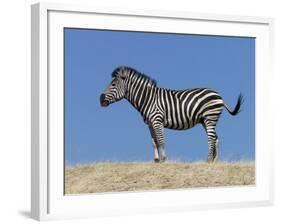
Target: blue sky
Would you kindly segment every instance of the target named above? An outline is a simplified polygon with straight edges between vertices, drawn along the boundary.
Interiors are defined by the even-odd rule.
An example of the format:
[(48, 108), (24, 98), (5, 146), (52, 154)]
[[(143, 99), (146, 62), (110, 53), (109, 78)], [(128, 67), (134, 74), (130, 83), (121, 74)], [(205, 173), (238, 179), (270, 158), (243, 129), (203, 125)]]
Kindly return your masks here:
[[(183, 89), (201, 87), (206, 87), (216, 90), (230, 107), (234, 108), (240, 91), (245, 98), (241, 114), (232, 117), (225, 109), (217, 125), (217, 131), (220, 141), (219, 159), (228, 161), (247, 160), (255, 160), (255, 38), (168, 34), (78, 29), (67, 28), (64, 33), (65, 43), (65, 156), (66, 164), (70, 165), (88, 163), (100, 161), (153, 161), (153, 152), (150, 134), (147, 126), (137, 111), (125, 100), (113, 104), (106, 108), (100, 106), (99, 97), (111, 80), (111, 72), (120, 65), (126, 65), (134, 68), (157, 80), (158, 86), (173, 89)], [(191, 129), (180, 131), (165, 129), (165, 146), (168, 159), (187, 161), (206, 160), (208, 148), (206, 133), (200, 124)]]

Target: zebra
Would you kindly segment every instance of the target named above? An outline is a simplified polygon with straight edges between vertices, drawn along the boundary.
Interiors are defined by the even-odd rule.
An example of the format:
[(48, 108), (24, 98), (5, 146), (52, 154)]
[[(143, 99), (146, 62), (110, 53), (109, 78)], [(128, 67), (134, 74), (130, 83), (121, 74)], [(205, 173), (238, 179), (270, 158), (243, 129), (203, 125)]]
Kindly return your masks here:
[(150, 131), (154, 152), (154, 162), (164, 162), (167, 158), (164, 147), (164, 128), (179, 130), (183, 130), (192, 128), (197, 124), (202, 124), (207, 134), (208, 140), (208, 153), (207, 162), (215, 162), (218, 157), (219, 140), (215, 128), (224, 107), (232, 115), (236, 115), (240, 112), (243, 99), (241, 93), (238, 97), (237, 103), (233, 111), (224, 102), (221, 96), (216, 92), (208, 88), (197, 88), (182, 90), (175, 90), (158, 87), (155, 80), (131, 67), (125, 66), (118, 66), (112, 73), (112, 80), (106, 90), (100, 96), (100, 103), (103, 108), (124, 98), (137, 110), (139, 111), (144, 121), (148, 126)]

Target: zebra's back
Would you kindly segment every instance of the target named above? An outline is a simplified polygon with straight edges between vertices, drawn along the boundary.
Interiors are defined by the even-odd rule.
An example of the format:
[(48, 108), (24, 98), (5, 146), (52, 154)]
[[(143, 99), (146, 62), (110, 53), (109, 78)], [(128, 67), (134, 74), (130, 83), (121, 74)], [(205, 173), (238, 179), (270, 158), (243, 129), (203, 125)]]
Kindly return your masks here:
[(224, 104), (222, 99), (218, 93), (210, 89), (205, 88), (201, 88), (182, 90), (159, 89), (158, 94), (158, 105), (164, 116), (164, 127), (172, 129), (182, 130), (190, 128), (194, 126), (199, 123), (202, 123), (204, 119), (208, 118), (214, 121), (217, 121), (222, 111)]

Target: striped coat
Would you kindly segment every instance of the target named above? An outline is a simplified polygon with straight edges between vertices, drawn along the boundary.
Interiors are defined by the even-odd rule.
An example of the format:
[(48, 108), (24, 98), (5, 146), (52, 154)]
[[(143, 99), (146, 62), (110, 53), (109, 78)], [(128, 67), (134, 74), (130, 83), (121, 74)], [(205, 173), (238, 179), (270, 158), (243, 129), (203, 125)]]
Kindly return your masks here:
[(216, 160), (218, 156), (218, 137), (215, 130), (216, 124), (224, 107), (231, 115), (235, 115), (239, 113), (242, 102), (242, 95), (239, 96), (235, 109), (232, 112), (218, 93), (210, 89), (204, 88), (200, 88), (181, 90), (174, 90), (157, 87), (156, 81), (132, 68), (123, 66), (114, 70), (112, 74), (113, 79), (107, 89), (101, 94), (100, 101), (101, 105), (105, 106), (125, 98), (139, 111), (143, 118), (145, 123), (149, 125), (154, 151), (154, 162), (165, 161), (166, 155), (164, 148), (164, 140), (163, 129), (166, 128), (178, 130), (183, 130), (191, 128), (200, 123), (205, 128), (208, 138), (208, 161), (212, 162)]

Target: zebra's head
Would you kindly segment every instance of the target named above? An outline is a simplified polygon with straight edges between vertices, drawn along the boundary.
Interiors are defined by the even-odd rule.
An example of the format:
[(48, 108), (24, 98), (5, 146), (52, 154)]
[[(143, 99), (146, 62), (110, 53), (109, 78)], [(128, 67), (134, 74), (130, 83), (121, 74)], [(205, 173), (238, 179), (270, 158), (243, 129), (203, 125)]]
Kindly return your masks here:
[(101, 94), (100, 98), (100, 102), (101, 106), (105, 107), (124, 98), (125, 97), (126, 89), (126, 84), (125, 84), (127, 76), (128, 76), (128, 72), (126, 68), (127, 67), (118, 67), (113, 71), (112, 76), (113, 79), (110, 84), (105, 91)]

